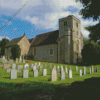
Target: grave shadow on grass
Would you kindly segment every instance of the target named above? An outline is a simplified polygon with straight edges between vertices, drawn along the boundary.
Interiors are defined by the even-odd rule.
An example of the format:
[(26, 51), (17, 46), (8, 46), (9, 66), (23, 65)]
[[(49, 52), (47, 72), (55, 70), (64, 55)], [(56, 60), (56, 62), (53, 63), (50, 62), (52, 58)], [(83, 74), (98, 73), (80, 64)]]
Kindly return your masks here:
[[(41, 87), (40, 86), (44, 88), (42, 89), (38, 89), (34, 88), (36, 89), (29, 91), (22, 92), (24, 93), (14, 94), (12, 92), (12, 94), (14, 98), (14, 99), (12, 97), (11, 95), (11, 97), (7, 97), (7, 99), (5, 98), (4, 98), (0, 100), (8, 100), (8, 99), (13, 100), (22, 100), (22, 99), (27, 100), (50, 100), (48, 99), (40, 99), (39, 96), (43, 98), (45, 98), (45, 95), (49, 95), (52, 94), (53, 96), (52, 95), (51, 100), (100, 100), (100, 78), (96, 77), (92, 77), (92, 78), (85, 79), (82, 83), (82, 81), (73, 82), (71, 85), (65, 84), (61, 83), (63, 84), (56, 85), (47, 83), (37, 82), (29, 82), (29, 84), (19, 84), (15, 85), (17, 89), (18, 88), (21, 88), (26, 86), (32, 84), (37, 87)], [(50, 90), (45, 90), (45, 88), (49, 87), (53, 87), (54, 85), (54, 91)], [(0, 95), (0, 98), (3, 96), (1, 95)], [(7, 83), (6, 84), (7, 86)]]

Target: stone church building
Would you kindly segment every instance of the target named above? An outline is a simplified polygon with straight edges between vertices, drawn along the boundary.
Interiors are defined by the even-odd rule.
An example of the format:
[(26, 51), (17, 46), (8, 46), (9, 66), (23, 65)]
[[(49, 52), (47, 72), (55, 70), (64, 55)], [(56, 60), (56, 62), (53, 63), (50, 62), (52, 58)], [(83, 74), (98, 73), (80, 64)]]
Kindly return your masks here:
[(16, 38), (10, 41), (5, 47), (6, 47), (5, 52), (5, 56), (11, 57), (11, 48), (14, 43), (16, 43), (20, 46), (21, 50), (21, 56), (26, 54), (27, 55), (32, 55), (34, 56), (34, 60), (40, 61), (53, 62), (72, 64), (76, 64), (77, 62), (81, 62), (81, 51), (83, 48), (83, 36), (81, 32), (81, 21), (74, 16), (72, 15), (70, 15), (64, 18), (59, 19), (59, 30), (56, 30), (51, 32), (40, 34), (35, 36), (35, 38), (29, 39), (27, 39), (26, 35), (25, 37), (25, 33), (22, 37)]

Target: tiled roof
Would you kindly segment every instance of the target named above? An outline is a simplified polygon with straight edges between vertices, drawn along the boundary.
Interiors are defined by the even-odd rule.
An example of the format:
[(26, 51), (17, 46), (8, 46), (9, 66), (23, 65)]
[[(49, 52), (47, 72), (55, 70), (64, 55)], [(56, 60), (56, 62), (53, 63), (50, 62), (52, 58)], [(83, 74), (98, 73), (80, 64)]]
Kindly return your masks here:
[(59, 36), (59, 30), (55, 30), (57, 31), (54, 31), (42, 34), (38, 35), (35, 37), (33, 42), (32, 42), (31, 46), (35, 46), (42, 45), (53, 44), (57, 43), (56, 39), (57, 40)]
[(11, 40), (5, 47), (10, 47), (14, 45), (14, 44), (19, 42), (23, 37), (23, 36), (16, 38)]
[(34, 38), (30, 38), (32, 39), (28, 39), (29, 42), (31, 43)]

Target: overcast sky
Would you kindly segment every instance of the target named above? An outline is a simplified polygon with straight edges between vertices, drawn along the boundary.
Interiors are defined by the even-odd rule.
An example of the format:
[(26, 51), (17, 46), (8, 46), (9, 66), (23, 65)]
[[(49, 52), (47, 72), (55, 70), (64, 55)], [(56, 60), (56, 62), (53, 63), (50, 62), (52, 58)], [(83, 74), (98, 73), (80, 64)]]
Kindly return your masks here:
[(81, 9), (83, 6), (79, 2), (77, 3), (76, 4), (75, 0), (0, 0), (0, 40), (5, 37), (11, 40), (14, 38), (20, 37), (21, 36), (25, 33), (28, 39), (33, 38), (37, 35), (43, 33), (52, 31), (57, 30), (59, 30), (59, 22), (58, 24), (59, 18), (67, 17), (69, 15), (73, 15), (79, 19), (80, 21), (81, 19), (81, 26), (82, 30), (81, 31), (83, 35), (83, 36), (88, 38), (89, 32), (84, 29), (84, 27), (91, 25), (94, 25), (99, 22), (98, 21), (94, 21), (93, 23), (93, 19), (86, 19), (84, 20), (81, 15), (78, 14), (78, 13)]

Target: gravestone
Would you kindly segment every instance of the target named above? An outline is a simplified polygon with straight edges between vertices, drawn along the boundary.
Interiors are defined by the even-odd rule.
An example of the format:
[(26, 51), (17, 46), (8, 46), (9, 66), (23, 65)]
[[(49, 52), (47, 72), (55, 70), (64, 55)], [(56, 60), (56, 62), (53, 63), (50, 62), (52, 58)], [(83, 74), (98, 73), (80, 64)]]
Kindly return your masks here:
[(38, 70), (34, 70), (34, 77), (38, 77)]
[(31, 68), (33, 68), (34, 64), (31, 64)]
[(17, 79), (17, 70), (15, 69), (11, 69), (10, 74), (10, 79)]
[(92, 65), (92, 73), (94, 73), (94, 67)]
[(7, 72), (9, 72), (10, 74), (11, 68), (7, 68)]
[(4, 56), (1, 58), (5, 59), (5, 56)]
[(8, 63), (7, 59), (2, 59), (2, 63)]
[(12, 64), (13, 62), (13, 60), (11, 60), (8, 62)]
[(54, 67), (51, 71), (51, 81), (57, 81), (57, 72), (55, 68)]
[(57, 74), (61, 73), (60, 72), (59, 68), (57, 68)]
[(46, 63), (45, 65), (45, 69), (47, 67)]
[(63, 68), (64, 67), (61, 67), (61, 71), (64, 71)]
[(23, 65), (18, 65), (17, 68), (17, 72), (21, 72), (21, 70), (23, 67)]
[(39, 69), (39, 71), (42, 71), (42, 66), (40, 64)]
[(43, 69), (43, 76), (46, 76), (47, 74), (47, 69)]
[(10, 64), (3, 64), (3, 68), (5, 69), (9, 68)]
[(23, 63), (25, 63), (25, 60), (23, 58)]
[(12, 64), (12, 69), (16, 69), (16, 64)]
[(90, 66), (89, 68), (89, 73), (91, 74), (92, 73), (91, 68)]
[(40, 61), (39, 63), (39, 67), (41, 65)]
[(59, 66), (57, 66), (57, 69), (59, 69)]
[(22, 59), (20, 55), (19, 62), (22, 62)]
[(66, 66), (65, 69), (65, 73), (68, 73), (67, 68)]
[(83, 75), (86, 75), (86, 67), (83, 67)]
[(16, 63), (18, 63), (18, 58), (16, 58)]
[(28, 71), (29, 70), (25, 69), (23, 71), (23, 78), (28, 78)]
[(65, 72), (63, 71), (61, 71), (61, 80), (65, 80)]
[(78, 71), (78, 66), (76, 66), (76, 71)]
[(33, 66), (33, 71), (36, 70), (36, 66)]
[(72, 70), (69, 70), (68, 73), (68, 78), (72, 78)]
[(82, 69), (80, 69), (79, 72), (79, 76), (82, 76)]
[(55, 70), (56, 68), (56, 66), (54, 65)]
[(27, 66), (29, 69), (29, 64), (27, 62), (24, 66), (25, 70)]

